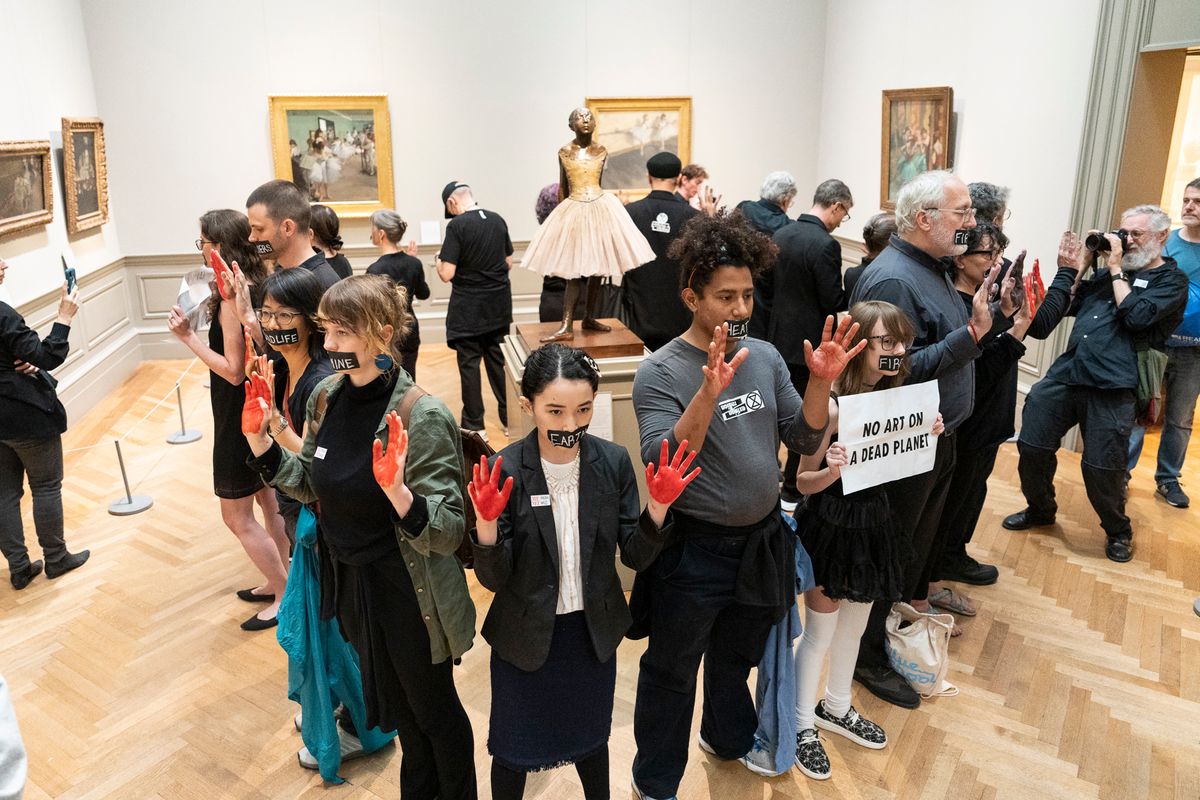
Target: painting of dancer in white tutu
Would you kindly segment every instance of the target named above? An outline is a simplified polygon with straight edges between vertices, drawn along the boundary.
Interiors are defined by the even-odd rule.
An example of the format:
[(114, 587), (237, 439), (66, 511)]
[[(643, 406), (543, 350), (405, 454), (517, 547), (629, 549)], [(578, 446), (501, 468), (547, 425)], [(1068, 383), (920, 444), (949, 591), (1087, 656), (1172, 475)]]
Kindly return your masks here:
[(665, 150), (677, 154), (685, 164), (690, 160), (690, 123), (691, 99), (677, 98), (590, 98), (585, 102), (597, 121), (595, 140), (606, 148), (609, 154), (602, 180), (602, 188), (616, 192), (622, 200), (628, 201), (639, 198), (648, 192), (645, 162), (648, 155)]
[(288, 110), (287, 115), (288, 135), (300, 152), (299, 165), (306, 183), (310, 199), (314, 202), (373, 202), (379, 199), (378, 173), (375, 157), (375, 120), (373, 111), (361, 109), (322, 109), (318, 110)]

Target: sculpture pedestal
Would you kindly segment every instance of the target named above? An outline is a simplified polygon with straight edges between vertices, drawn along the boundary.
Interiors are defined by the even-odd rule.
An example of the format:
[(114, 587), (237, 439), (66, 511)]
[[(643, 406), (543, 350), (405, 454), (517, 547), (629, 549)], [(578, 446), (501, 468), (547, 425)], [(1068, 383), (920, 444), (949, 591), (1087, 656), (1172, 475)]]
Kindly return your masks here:
[[(607, 358), (640, 357), (644, 354), (644, 343), (636, 335), (617, 319), (607, 318), (598, 321), (611, 327), (612, 331), (604, 332), (584, 331), (580, 321), (573, 322), (574, 338), (561, 343), (584, 351), (596, 361)], [(543, 345), (541, 339), (554, 333), (561, 327), (561, 323), (528, 323), (516, 325), (517, 336), (523, 341), (526, 351), (531, 352)]]

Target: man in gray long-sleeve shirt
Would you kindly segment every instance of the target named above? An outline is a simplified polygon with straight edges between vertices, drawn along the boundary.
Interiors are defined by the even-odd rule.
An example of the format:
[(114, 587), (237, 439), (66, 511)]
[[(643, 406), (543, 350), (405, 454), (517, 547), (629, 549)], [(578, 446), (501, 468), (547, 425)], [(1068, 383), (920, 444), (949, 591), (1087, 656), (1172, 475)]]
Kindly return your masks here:
[(752, 747), (758, 718), (746, 683), (750, 670), (760, 661), (770, 627), (790, 608), (795, 596), (794, 536), (780, 519), (776, 456), (781, 442), (809, 454), (819, 447), (827, 421), (830, 385), (860, 346), (847, 353), (845, 346), (852, 336), (848, 319), (831, 339), (831, 319), (818, 350), (807, 352), (811, 376), (803, 402), (793, 387), (783, 357), (768, 343), (744, 337), (753, 304), (753, 275), (774, 258), (775, 246), (738, 216), (693, 218), (671, 252), (681, 262), (682, 299), (694, 316), (689, 329), (648, 357), (638, 370), (633, 391), (644, 462), (656, 460), (664, 438), (673, 444), (687, 440), (702, 471), (672, 508), (677, 539), (636, 579), (631, 606), (639, 629), (649, 623), (650, 641), (640, 665), (634, 726), (638, 749), (633, 768), (635, 796), (660, 799), (674, 796), (686, 765), (698, 667), (704, 658), (705, 676), (701, 746), (727, 760), (744, 756)]
[[(937, 379), (946, 434), (939, 436), (933, 470), (888, 484), (887, 492), (900, 534), (910, 537), (914, 559), (906, 566), (905, 600), (925, 606), (932, 569), (940, 557), (938, 526), (953, 472), (956, 429), (971, 415), (974, 399), (974, 361), (981, 353), (981, 344), (1012, 326), (1008, 317), (987, 302), (998, 268), (993, 268), (977, 294), (970, 315), (962, 303), (940, 259), (962, 253), (966, 246), (955, 244), (956, 230), (974, 227), (974, 211), (966, 185), (947, 171), (925, 172), (901, 189), (896, 208), (897, 233), (857, 284), (850, 305), (865, 300), (887, 301), (906, 311), (914, 326), (915, 338), (908, 351), (911, 384)], [(884, 647), (884, 623), (891, 603), (876, 603), (861, 642), (855, 678), (880, 698), (904, 707), (916, 707), (920, 699), (904, 679), (890, 669)], [(1011, 284), (1004, 291), (1004, 305), (1011, 304)]]

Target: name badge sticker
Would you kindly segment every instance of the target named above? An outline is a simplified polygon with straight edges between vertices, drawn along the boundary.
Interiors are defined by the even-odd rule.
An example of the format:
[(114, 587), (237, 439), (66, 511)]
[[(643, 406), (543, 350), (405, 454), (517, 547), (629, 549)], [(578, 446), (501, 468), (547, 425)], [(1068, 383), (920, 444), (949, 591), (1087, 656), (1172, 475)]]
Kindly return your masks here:
[(315, 449), (314, 457), (318, 459), (324, 459), (327, 453), (327, 448), (320, 446)]
[(530, 498), (531, 507), (537, 508), (538, 507), (547, 507), (551, 506), (551, 497), (547, 494), (542, 494), (538, 495), (532, 495)]
[(1143, 278), (1136, 278), (1133, 282), (1133, 288), (1146, 288), (1148, 285), (1148, 280)]

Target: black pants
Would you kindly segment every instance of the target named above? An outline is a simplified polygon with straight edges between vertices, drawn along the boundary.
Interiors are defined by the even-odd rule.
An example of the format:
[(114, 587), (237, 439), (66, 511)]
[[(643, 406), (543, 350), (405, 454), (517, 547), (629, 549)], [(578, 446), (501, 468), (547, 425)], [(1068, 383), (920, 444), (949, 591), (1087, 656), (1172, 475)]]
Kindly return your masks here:
[(416, 381), (416, 367), (418, 355), (418, 350), (412, 350), (401, 352), (400, 366), (407, 372), (414, 382)]
[(751, 749), (758, 719), (747, 682), (750, 671), (760, 663), (775, 613), (773, 608), (742, 605), (733, 598), (746, 541), (744, 537), (686, 535), (662, 553), (655, 564), (649, 644), (640, 662), (634, 723), (637, 751), (632, 772), (637, 786), (649, 796), (664, 798), (674, 796), (687, 763), (698, 670), (703, 658), (704, 668), (702, 735), (721, 758), (739, 758)]
[[(585, 800), (609, 800), (610, 795), (609, 778), (609, 752), (607, 746), (600, 751), (574, 764), (583, 788)], [(511, 770), (493, 760), (491, 770), (492, 800), (519, 800), (523, 798), (528, 773)]]
[(963, 447), (961, 441), (956, 453), (954, 472), (950, 484), (947, 503), (942, 514), (939, 537), (943, 544), (942, 557), (932, 579), (939, 580), (941, 568), (966, 555), (966, 545), (971, 541), (987, 495), (987, 481), (994, 467), (1000, 445), (977, 448)]
[(1135, 395), (1132, 389), (1098, 389), (1043, 379), (1029, 393), (1022, 414), (1022, 426), (1018, 444), (1021, 487), (1031, 514), (1041, 517), (1053, 517), (1057, 510), (1053, 481), (1057, 465), (1056, 452), (1063, 436), (1075, 425), (1079, 425), (1083, 440), (1081, 471), (1087, 494), (1108, 538), (1132, 539), (1131, 523), (1125, 512), (1125, 474), (1128, 444), (1135, 413)]
[(507, 425), (507, 408), (504, 378), (504, 361), (500, 345), (507, 332), (507, 328), (490, 333), (473, 337), (456, 339), (448, 344), (456, 351), (463, 405), (460, 424), (467, 430), (484, 430), (484, 409), (479, 364), (482, 358), (489, 383), (498, 404), (499, 419), (502, 425)]
[(343, 634), (359, 655), (369, 725), (397, 732), (402, 754), (400, 769), (400, 796), (406, 800), (477, 800), (473, 731), (454, 684), (451, 659), (431, 664), (429, 635), (403, 557), (397, 552), (360, 567), (335, 561), (337, 615)]
[(0, 441), (0, 548), (8, 563), (10, 572), (20, 572), (29, 567), (30, 559), (25, 540), (20, 503), (24, 492), (23, 485), (27, 474), (33, 501), (33, 517), (37, 537), (45, 561), (52, 562), (65, 558), (67, 551), (64, 538), (64, 518), (61, 489), (63, 474), (63, 459), (61, 437)]
[[(783, 477), (781, 494), (785, 499), (794, 500), (800, 496), (796, 486), (796, 481), (800, 458), (800, 454), (788, 448), (787, 457), (783, 469)], [(791, 381), (799, 394), (803, 397), (806, 390), (809, 374), (806, 364), (787, 364)]]
[[(930, 471), (888, 484), (886, 490), (898, 531), (909, 539), (911, 558), (905, 569), (905, 593), (902, 599), (906, 602), (926, 599), (935, 564), (940, 562), (942, 547), (939, 524), (946, 503), (955, 462), (955, 438), (953, 434), (944, 434), (938, 438), (934, 466)], [(891, 606), (891, 602), (875, 602), (860, 642), (858, 667), (888, 666), (888, 662), (884, 648), (886, 618)]]

